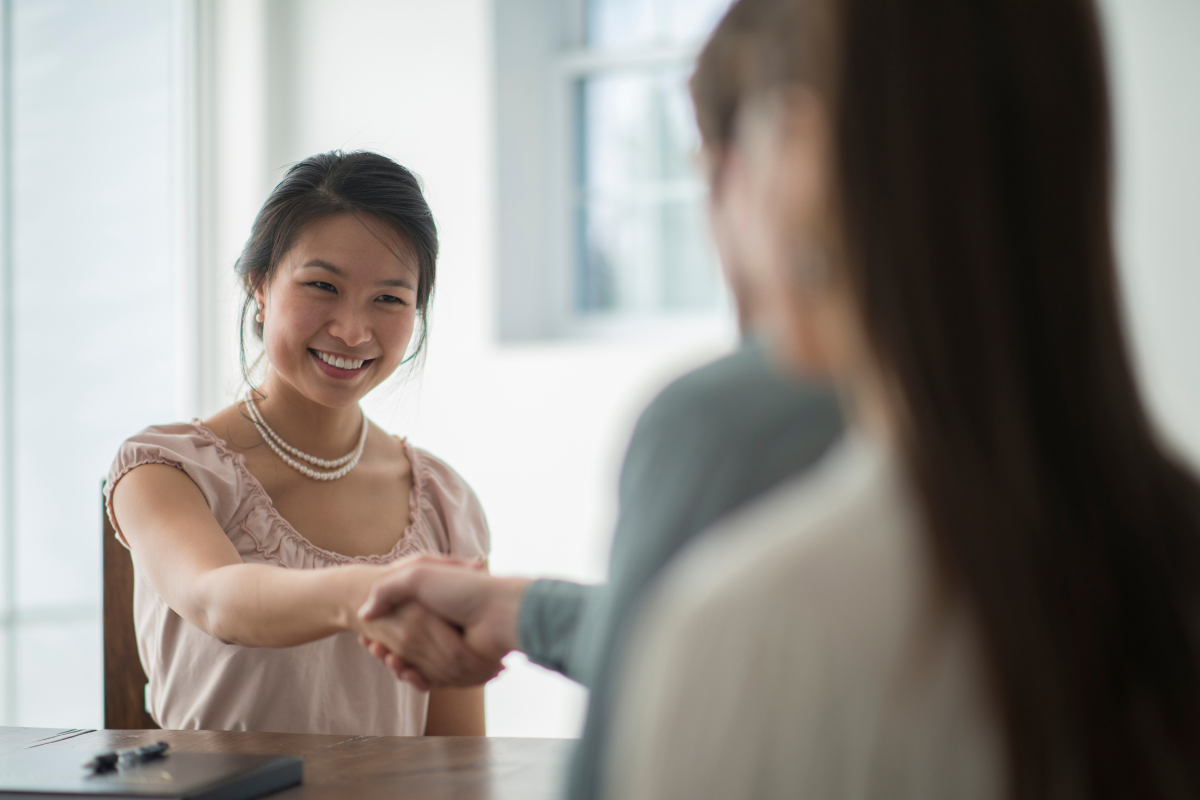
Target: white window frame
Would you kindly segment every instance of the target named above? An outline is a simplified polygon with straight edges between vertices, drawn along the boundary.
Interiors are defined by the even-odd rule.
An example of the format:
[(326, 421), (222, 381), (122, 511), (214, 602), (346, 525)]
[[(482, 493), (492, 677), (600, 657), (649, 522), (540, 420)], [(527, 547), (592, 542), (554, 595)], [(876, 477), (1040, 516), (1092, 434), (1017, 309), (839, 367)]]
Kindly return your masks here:
[(7, 725), (15, 724), (18, 702), (16, 679), (17, 672), (16, 575), (16, 474), (15, 440), (16, 430), (15, 401), (14, 288), (12, 236), (12, 188), (10, 179), (12, 172), (12, 45), (11, 41), (12, 0), (0, 0), (0, 388), (0, 531), (0, 551), (2, 555), (2, 605), (0, 609), (0, 626), (3, 630), (4, 653), (3, 662), (3, 719)]
[(586, 0), (496, 0), (493, 4), (497, 149), (497, 335), (502, 342), (556, 339), (623, 339), (631, 336), (718, 337), (727, 334), (734, 324), (731, 311), (668, 313), (646, 317), (579, 313), (575, 303), (575, 285), (579, 267), (575, 250), (579, 241), (578, 188), (575, 184), (579, 144), (576, 90), (581, 80), (608, 73), (694, 65), (700, 44), (597, 50), (585, 46)]

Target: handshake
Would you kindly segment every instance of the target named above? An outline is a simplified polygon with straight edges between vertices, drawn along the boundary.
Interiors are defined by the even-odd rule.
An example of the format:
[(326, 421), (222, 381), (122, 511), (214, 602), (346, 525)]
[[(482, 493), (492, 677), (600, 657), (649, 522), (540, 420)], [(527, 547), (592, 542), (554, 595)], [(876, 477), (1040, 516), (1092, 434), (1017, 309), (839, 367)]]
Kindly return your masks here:
[(493, 577), (484, 568), (441, 557), (420, 554), (392, 565), (373, 585), (366, 600), (358, 610), (359, 641), (400, 679), (421, 690), (468, 687), (485, 683), (503, 671), (502, 658), (517, 647), (517, 622), (522, 599), (530, 580)]

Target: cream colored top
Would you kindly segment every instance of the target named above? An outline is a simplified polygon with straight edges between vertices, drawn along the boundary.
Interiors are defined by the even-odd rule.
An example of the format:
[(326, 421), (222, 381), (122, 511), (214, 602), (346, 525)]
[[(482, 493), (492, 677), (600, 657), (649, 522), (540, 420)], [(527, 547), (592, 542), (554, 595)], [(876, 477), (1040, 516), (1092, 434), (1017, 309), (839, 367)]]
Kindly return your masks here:
[(1004, 794), (1000, 738), (986, 697), (973, 622), (961, 606), (934, 613), (930, 564), (912, 497), (894, 460), (879, 446), (852, 435), (809, 477), (795, 480), (719, 526), (682, 554), (653, 593), (631, 644), (614, 725), (605, 796), (624, 800), (824, 798), (911, 800), (999, 800)]
[[(220, 642), (174, 613), (137, 571), (134, 590), (134, 613), (140, 658), (148, 679), (147, 706), (157, 723), (167, 729), (243, 730), (350, 735), (423, 735), (429, 696), (400, 681), (360, 646), (355, 634), (347, 632), (293, 648), (249, 648)], [(166, 464), (183, 470), (201, 490), (213, 514), (245, 562), (271, 564), (292, 569), (311, 569), (351, 563), (386, 563), (416, 552), (447, 553), (466, 559), (487, 559), (490, 538), (481, 506), (469, 486), (444, 462), (403, 442), (414, 475), (409, 514), (404, 533), (391, 552), (381, 556), (349, 557), (323, 549), (306, 540), (278, 513), (262, 486), (247, 469), (243, 459), (206, 427), (198, 422), (149, 427), (123, 443), (111, 468), (105, 490), (108, 513), (124, 545), (111, 502), (113, 488), (128, 471), (145, 464)]]

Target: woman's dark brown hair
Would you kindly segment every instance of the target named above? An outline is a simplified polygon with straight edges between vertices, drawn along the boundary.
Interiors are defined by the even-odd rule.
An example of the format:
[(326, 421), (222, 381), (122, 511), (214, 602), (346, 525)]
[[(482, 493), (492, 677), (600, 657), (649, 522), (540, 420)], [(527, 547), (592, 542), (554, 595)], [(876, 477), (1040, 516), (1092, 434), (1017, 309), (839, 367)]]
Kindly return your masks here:
[[(234, 268), (247, 292), (242, 311), (240, 343), (243, 372), (249, 374), (245, 348), (246, 320), (253, 305), (255, 290), (270, 281), (280, 261), (305, 226), (318, 218), (345, 213), (372, 217), (392, 228), (410, 248), (417, 261), (418, 279), (415, 305), (420, 327), (409, 361), (423, 353), (427, 338), (427, 309), (433, 293), (439, 244), (436, 225), (417, 178), (412, 172), (385, 156), (368, 151), (330, 152), (313, 155), (293, 165), (268, 197), (253, 223), (251, 234)], [(256, 338), (262, 339), (262, 323), (254, 322), (253, 331)]]
[(835, 141), (836, 208), (852, 286), (871, 347), (903, 410), (901, 446), (921, 499), (945, 587), (968, 602), (978, 620), (1007, 749), (1011, 798), (1197, 798), (1200, 788), (1200, 485), (1159, 442), (1137, 390), (1122, 321), (1112, 235), (1112, 135), (1100, 23), (1092, 0), (744, 0), (795, 22), (771, 27), (761, 46), (787, 54), (760, 75), (759, 90), (796, 81), (816, 89), (828, 103)]

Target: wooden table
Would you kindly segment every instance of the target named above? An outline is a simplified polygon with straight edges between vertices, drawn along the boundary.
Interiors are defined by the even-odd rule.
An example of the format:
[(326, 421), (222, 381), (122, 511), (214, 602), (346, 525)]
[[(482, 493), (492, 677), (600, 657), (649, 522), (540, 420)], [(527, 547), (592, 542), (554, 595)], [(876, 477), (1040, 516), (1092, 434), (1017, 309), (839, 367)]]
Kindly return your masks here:
[(561, 775), (572, 740), (468, 737), (382, 737), (198, 731), (123, 730), (71, 730), (0, 727), (0, 752), (39, 747), (80, 750), (81, 764), (91, 753), (142, 745), (161, 740), (170, 742), (171, 751), (295, 755), (304, 756), (304, 784), (270, 796), (274, 800), (296, 800), (300, 798), (411, 798), (415, 800), (484, 800), (551, 800), (559, 795)]

